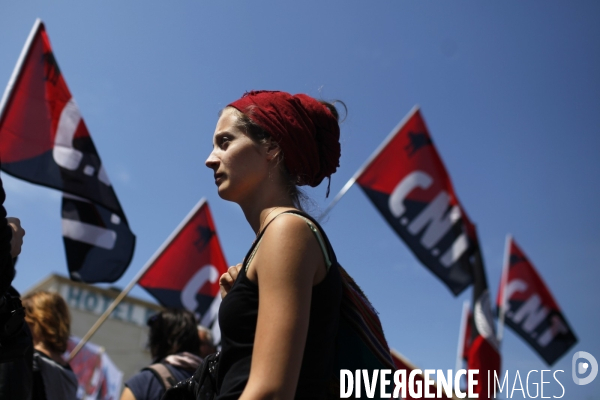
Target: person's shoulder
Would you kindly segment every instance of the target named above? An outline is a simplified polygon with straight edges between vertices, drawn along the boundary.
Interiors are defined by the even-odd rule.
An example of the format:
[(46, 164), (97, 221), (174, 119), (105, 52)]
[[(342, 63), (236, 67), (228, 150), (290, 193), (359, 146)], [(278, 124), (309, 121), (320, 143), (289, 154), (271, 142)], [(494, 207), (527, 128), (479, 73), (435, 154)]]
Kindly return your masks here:
[(125, 385), (130, 386), (130, 384), (138, 385), (141, 384), (146, 384), (153, 380), (155, 377), (152, 371), (151, 371), (147, 369), (143, 369), (134, 375), (125, 382)]
[(269, 228), (265, 231), (265, 235), (269, 235), (270, 238), (301, 240), (310, 240), (314, 235), (314, 230), (318, 231), (318, 227), (311, 220), (304, 216), (299, 214), (288, 212), (282, 212), (270, 223)]
[(151, 370), (144, 369), (134, 375), (125, 382), (125, 386), (129, 388), (137, 400), (142, 400), (154, 398), (160, 398), (164, 390), (161, 383)]
[(180, 382), (181, 381), (186, 379), (193, 375), (194, 371), (195, 373), (195, 369), (193, 369), (193, 370), (175, 366), (171, 364), (167, 363), (163, 363), (167, 368), (176, 381)]
[[(319, 242), (315, 233), (318, 228), (308, 220), (290, 213), (282, 213), (275, 218), (266, 230), (255, 258), (258, 272), (260, 277), (260, 270), (266, 271), (274, 280), (285, 278), (295, 279), (299, 275), (312, 277), (323, 259), (322, 252)], [(280, 265), (287, 265), (284, 270)], [(299, 273), (289, 273), (295, 270)]]

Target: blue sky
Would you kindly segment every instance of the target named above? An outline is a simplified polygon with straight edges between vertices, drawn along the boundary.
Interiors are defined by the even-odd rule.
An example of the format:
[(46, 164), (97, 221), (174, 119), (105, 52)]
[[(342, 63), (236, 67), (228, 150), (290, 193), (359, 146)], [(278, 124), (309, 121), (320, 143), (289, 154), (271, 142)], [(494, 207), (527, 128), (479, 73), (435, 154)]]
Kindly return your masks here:
[[(59, 65), (84, 118), (138, 241), (131, 267), (117, 285), (123, 288), (200, 198), (208, 199), (229, 264), (240, 263), (254, 236), (237, 205), (219, 200), (210, 171), (204, 165), (219, 110), (249, 89), (276, 89), (346, 102), (349, 113), (342, 126), (342, 163), (330, 186), (334, 196), (413, 105), (419, 104), (436, 146), (447, 167), (462, 205), (479, 229), (492, 296), (497, 293), (506, 233), (511, 233), (541, 273), (580, 340), (554, 367), (569, 399), (599, 399), (600, 378), (586, 386), (575, 386), (571, 379), (571, 355), (580, 349), (600, 357), (599, 320), (594, 304), (599, 304), (600, 174), (600, 3), (591, 1), (429, 2), (404, 1), (206, 2), (78, 2), (65, 0), (6, 2), (0, 15), (0, 82), (7, 82), (36, 17), (44, 20)], [(325, 228), (342, 263), (362, 286), (380, 313), (389, 344), (422, 368), (454, 368), (462, 300), (471, 298), (470, 288), (456, 299), (429, 271), (422, 267), (357, 187), (352, 188), (329, 215)], [(9, 213), (20, 217), (28, 233), (15, 284), (22, 292), (52, 272), (66, 274), (60, 222), (60, 194), (3, 176)], [(545, 369), (545, 363), (519, 338), (509, 331), (502, 346), (503, 367), (509, 371), (511, 384), (516, 370)], [(307, 191), (321, 209), (326, 208), (325, 186)], [(546, 386), (545, 395), (561, 395), (557, 384)], [(132, 294), (148, 299), (147, 293), (136, 287)]]

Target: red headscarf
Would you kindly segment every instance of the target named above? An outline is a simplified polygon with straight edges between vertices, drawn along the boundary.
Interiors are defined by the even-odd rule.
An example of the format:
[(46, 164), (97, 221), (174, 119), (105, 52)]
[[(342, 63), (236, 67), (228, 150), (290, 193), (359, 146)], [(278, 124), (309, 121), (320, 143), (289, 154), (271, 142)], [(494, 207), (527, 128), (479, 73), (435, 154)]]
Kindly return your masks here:
[(314, 187), (320, 184), (325, 177), (329, 177), (338, 169), (341, 152), (339, 140), (340, 132), (337, 119), (326, 106), (308, 95), (302, 94), (292, 95), (288, 93), (279, 91), (252, 91), (246, 93), (238, 100), (228, 105), (244, 113), (255, 123), (265, 130), (278, 144), (283, 152), (285, 166), (292, 177), (297, 178), (297, 185), (309, 185)]

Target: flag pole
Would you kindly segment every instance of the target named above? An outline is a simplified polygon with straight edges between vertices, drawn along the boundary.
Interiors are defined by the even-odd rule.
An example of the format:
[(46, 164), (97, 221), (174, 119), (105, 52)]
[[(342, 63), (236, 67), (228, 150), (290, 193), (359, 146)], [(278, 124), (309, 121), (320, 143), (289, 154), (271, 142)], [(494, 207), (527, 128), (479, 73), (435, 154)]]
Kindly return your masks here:
[(179, 234), (186, 225), (206, 203), (206, 198), (202, 198), (193, 208), (152, 256), (140, 270), (128, 285), (121, 292), (98, 319), (77, 345), (70, 353), (68, 361), (71, 361), (81, 349), (89, 340), (106, 320), (118, 305), (127, 295), (135, 285), (144, 275), (168, 246)]
[(394, 128), (360, 168), (356, 172), (348, 182), (344, 186), (321, 215), (319, 216), (318, 221), (321, 222), (339, 201), (362, 174), (370, 165), (390, 142), (391, 142), (401, 129), (419, 109), (419, 105), (415, 105), (409, 112)]
[(510, 253), (510, 244), (512, 241), (512, 236), (509, 234), (507, 234), (506, 238), (504, 259), (502, 272), (501, 279), (501, 284), (502, 292), (501, 305), (498, 322), (498, 343), (500, 344), (503, 338), (504, 323), (506, 310), (506, 300), (507, 302), (506, 293), (507, 288), (506, 286), (508, 278), (508, 272)]
[(461, 323), (459, 329), (459, 336), (458, 341), (456, 363), (456, 367), (455, 371), (462, 369), (462, 353), (464, 349), (464, 344), (466, 332), (466, 323), (468, 323), (467, 318), (470, 306), (470, 302), (466, 299), (463, 304), (461, 319)]
[(20, 54), (19, 58), (11, 76), (8, 83), (0, 102), (0, 124), (2, 121), (5, 107), (8, 102), (9, 98), (12, 94), (13, 89), (17, 79), (20, 75), (20, 73), (26, 58), (30, 51), (30, 49), (36, 34), (41, 27), (43, 27), (43, 23), (40, 18), (36, 19), (24, 46)]

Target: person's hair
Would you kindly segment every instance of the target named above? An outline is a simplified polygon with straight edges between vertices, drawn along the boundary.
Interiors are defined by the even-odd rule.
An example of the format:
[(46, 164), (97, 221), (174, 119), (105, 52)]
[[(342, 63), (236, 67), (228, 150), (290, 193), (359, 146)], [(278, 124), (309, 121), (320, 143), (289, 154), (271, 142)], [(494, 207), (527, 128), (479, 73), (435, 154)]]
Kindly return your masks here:
[(197, 355), (199, 354), (200, 341), (198, 336), (196, 319), (190, 311), (178, 309), (166, 309), (150, 317), (147, 323), (150, 329), (149, 334), (149, 346), (152, 358), (155, 362), (161, 360), (169, 355), (181, 352), (188, 352)]
[[(293, 176), (288, 172), (284, 162), (285, 154), (280, 150), (277, 162), (285, 182), (287, 193), (291, 198), (295, 207), (303, 211), (305, 211), (303, 206), (312, 201), (298, 186), (299, 177)], [(237, 120), (236, 127), (244, 132), (255, 142), (259, 144), (265, 144), (272, 140), (271, 135), (251, 119), (249, 115), (245, 114), (233, 107), (228, 107), (233, 111), (238, 118)], [(339, 123), (339, 114), (334, 104), (341, 104), (347, 115), (347, 108), (344, 102), (337, 100), (330, 102), (317, 100), (329, 110)], [(252, 107), (247, 113), (252, 115)]]
[(25, 320), (29, 325), (34, 336), (40, 339), (49, 350), (64, 353), (67, 349), (67, 345), (70, 333), (70, 327), (71, 319), (68, 307), (65, 301), (59, 294), (45, 291), (41, 291), (27, 295), (21, 300), (26, 313)]

